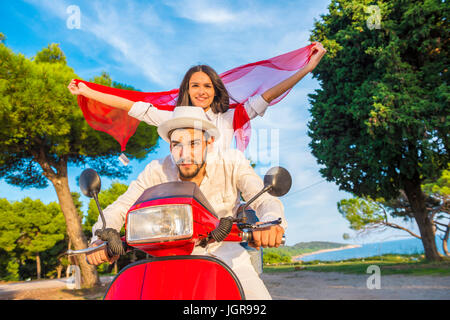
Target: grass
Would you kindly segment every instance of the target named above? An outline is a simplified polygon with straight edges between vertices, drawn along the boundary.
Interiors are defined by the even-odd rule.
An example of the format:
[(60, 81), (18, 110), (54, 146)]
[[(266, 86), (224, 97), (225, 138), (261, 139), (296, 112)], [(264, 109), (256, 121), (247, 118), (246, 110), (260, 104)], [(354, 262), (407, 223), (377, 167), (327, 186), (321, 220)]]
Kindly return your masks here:
[(446, 257), (442, 262), (430, 262), (424, 259), (422, 255), (394, 255), (390, 254), (388, 255), (377, 256), (368, 258), (352, 259), (340, 261), (332, 261), (328, 262), (320, 261), (300, 262), (281, 264), (273, 266), (264, 266), (264, 272), (268, 273), (281, 272), (290, 272), (302, 270), (324, 272), (336, 272), (356, 274), (367, 274), (367, 268), (371, 265), (376, 265), (380, 267), (381, 273), (385, 275), (392, 274), (400, 274), (420, 276), (427, 275), (450, 276), (450, 258)]

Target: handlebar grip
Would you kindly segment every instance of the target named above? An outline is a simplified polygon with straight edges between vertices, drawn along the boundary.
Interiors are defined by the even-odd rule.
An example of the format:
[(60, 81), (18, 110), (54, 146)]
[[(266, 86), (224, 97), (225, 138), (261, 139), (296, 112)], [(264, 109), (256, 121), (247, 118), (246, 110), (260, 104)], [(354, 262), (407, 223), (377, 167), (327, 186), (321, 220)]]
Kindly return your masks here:
[[(242, 241), (240, 242), (245, 242), (249, 243), (253, 242), (253, 232), (251, 231), (244, 231), (242, 234)], [(284, 233), (282, 237), (281, 244), (279, 244), (283, 246), (285, 245), (286, 237)]]
[(112, 228), (105, 228), (107, 229), (96, 230), (95, 234), (102, 240), (108, 243), (107, 248), (107, 254), (110, 259), (114, 256), (118, 256), (126, 254), (125, 250), (124, 245), (121, 239), (120, 235), (118, 231)]

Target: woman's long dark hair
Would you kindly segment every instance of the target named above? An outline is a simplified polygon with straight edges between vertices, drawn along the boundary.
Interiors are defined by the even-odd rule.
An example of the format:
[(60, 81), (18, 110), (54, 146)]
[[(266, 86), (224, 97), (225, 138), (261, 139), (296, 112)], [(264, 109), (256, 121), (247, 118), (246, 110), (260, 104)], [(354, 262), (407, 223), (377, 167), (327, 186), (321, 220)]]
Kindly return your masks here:
[(214, 113), (222, 113), (226, 112), (229, 108), (229, 95), (226, 89), (224, 84), (219, 76), (214, 69), (207, 65), (196, 65), (198, 66), (191, 67), (186, 73), (182, 81), (179, 89), (179, 93), (177, 102), (176, 106), (182, 106), (193, 105), (189, 95), (189, 81), (192, 75), (196, 72), (203, 72), (209, 76), (213, 85), (215, 92), (215, 96), (213, 101), (210, 107)]

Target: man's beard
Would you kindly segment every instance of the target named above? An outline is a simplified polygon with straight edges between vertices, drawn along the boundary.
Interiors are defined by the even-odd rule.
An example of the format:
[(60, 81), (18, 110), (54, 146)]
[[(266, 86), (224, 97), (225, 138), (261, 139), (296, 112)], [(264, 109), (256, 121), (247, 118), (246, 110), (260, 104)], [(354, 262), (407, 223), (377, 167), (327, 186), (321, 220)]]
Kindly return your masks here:
[(197, 165), (197, 169), (192, 173), (188, 174), (184, 174), (180, 168), (181, 167), (177, 166), (179, 173), (180, 177), (187, 179), (190, 179), (195, 177), (200, 171), (204, 166), (205, 165), (205, 161), (203, 161), (201, 165)]
[(187, 175), (183, 173), (179, 166), (179, 165), (184, 163), (185, 161), (183, 158), (178, 160), (176, 163), (179, 173), (180, 177), (184, 178), (185, 179), (190, 179), (195, 177), (205, 165), (207, 156), (207, 149), (206, 147), (203, 156), (202, 163), (199, 165), (194, 162), (197, 166), (197, 169), (192, 173)]

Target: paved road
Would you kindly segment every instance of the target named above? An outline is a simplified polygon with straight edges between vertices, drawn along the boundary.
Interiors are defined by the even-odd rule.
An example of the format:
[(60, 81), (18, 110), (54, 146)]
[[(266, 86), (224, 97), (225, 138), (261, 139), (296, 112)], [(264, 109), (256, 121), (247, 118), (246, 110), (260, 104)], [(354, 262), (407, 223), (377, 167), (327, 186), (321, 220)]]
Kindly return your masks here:
[(296, 271), (292, 272), (268, 274), (262, 274), (262, 278), (274, 300), (301, 300), (305, 299), (326, 300), (339, 300), (343, 299), (354, 300), (414, 300), (418, 299), (433, 300), (446, 300), (450, 299), (450, 277), (436, 276), (387, 275), (381, 275), (378, 288), (367, 284), (370, 275), (348, 274), (329, 272)]
[[(450, 300), (450, 277), (434, 276), (383, 275), (381, 276), (380, 289), (369, 289), (367, 283), (369, 275), (346, 274), (331, 272), (298, 271), (285, 273), (263, 274), (262, 278), (274, 300), (295, 300), (299, 299), (336, 300), (344, 299), (353, 300), (413, 300), (417, 299), (434, 300)], [(67, 279), (34, 281), (6, 284), (0, 285), (0, 299), (5, 298), (13, 293), (37, 289), (63, 288), (67, 286)], [(109, 283), (114, 277), (111, 276), (100, 277), (103, 284)]]
[[(14, 283), (4, 284), (0, 284), (0, 300), (2, 295), (6, 294), (10, 294), (16, 292), (31, 290), (38, 289), (46, 289), (63, 288), (67, 287), (68, 283), (69, 283), (68, 278), (61, 278), (63, 279), (44, 280), (36, 281), (38, 280), (32, 281), (18, 282)], [(101, 276), (100, 281), (104, 284), (109, 283), (113, 278), (113, 276)]]

